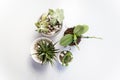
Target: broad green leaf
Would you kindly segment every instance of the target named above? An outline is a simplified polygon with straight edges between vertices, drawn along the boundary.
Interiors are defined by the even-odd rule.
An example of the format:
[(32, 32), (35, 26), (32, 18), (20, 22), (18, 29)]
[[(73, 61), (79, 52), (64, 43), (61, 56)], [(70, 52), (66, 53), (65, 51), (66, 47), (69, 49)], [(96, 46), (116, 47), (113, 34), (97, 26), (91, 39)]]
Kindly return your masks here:
[(68, 64), (72, 59), (72, 54), (69, 50), (64, 56), (62, 60), (62, 64), (66, 66), (68, 65)]
[(73, 35), (72, 34), (68, 34), (64, 36), (63, 36), (61, 40), (60, 41), (60, 45), (65, 46), (70, 45), (68, 44), (72, 43), (73, 39)]
[(77, 25), (76, 27), (75, 25), (74, 32), (73, 30), (74, 34), (76, 34), (77, 36), (81, 36), (79, 35), (83, 34), (88, 31), (89, 27), (86, 25)]

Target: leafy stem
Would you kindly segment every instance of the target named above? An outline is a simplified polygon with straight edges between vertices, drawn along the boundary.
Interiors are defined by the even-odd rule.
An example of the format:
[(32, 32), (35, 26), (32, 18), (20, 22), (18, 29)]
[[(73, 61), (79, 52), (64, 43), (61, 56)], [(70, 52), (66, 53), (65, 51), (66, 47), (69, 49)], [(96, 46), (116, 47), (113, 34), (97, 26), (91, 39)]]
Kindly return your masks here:
[(74, 42), (77, 48), (80, 49), (77, 43), (77, 37), (75, 33), (74, 36)]
[(88, 27), (87, 25), (78, 25), (74, 27), (73, 30), (72, 34), (67, 34), (61, 38), (60, 43), (60, 45), (65, 46), (67, 46), (71, 44), (72, 43), (74, 43), (79, 50), (79, 48), (77, 42), (81, 35), (87, 32), (89, 28)]

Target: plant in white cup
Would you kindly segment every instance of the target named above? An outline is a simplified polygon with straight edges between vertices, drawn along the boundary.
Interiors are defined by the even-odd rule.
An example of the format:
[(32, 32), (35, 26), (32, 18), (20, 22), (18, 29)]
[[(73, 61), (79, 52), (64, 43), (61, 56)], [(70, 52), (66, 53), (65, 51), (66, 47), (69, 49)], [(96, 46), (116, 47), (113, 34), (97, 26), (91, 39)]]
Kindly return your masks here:
[(64, 13), (62, 9), (58, 9), (54, 10), (53, 9), (49, 9), (47, 13), (42, 14), (40, 18), (39, 19), (35, 24), (37, 28), (37, 30), (35, 31), (37, 31), (43, 35), (43, 36), (50, 37), (57, 35), (61, 30), (62, 28), (64, 16)]
[(68, 66), (71, 61), (72, 61), (73, 57), (72, 53), (70, 51), (66, 50), (62, 51), (61, 51), (58, 56), (58, 60), (60, 63), (61, 64), (64, 66)]
[(37, 62), (41, 64), (50, 63), (52, 64), (56, 58), (56, 53), (58, 53), (58, 49), (55, 49), (55, 44), (53, 44), (52, 40), (48, 39), (50, 38), (41, 37), (41, 38), (36, 39), (33, 43), (31, 47), (31, 53), (33, 60), (35, 60)]

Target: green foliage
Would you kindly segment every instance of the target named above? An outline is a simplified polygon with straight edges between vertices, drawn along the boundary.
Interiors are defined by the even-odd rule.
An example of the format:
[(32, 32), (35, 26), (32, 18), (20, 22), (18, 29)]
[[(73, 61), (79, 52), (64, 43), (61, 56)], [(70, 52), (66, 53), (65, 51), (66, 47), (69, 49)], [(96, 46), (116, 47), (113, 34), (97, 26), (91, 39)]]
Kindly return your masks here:
[(50, 19), (50, 25), (51, 25), (55, 26), (57, 22), (58, 21), (54, 18)]
[(43, 15), (42, 13), (41, 20), (41, 21), (45, 21), (47, 19), (47, 15), (49, 14), (45, 13)]
[(64, 66), (68, 66), (68, 63), (71, 62), (72, 58), (73, 60), (72, 53), (70, 51), (66, 51), (66, 52), (65, 54), (63, 50), (62, 52), (60, 53), (64, 55), (61, 59), (62, 65)]
[[(46, 27), (48, 24), (48, 22), (42, 22), (40, 23), (38, 22), (34, 24), (38, 27), (36, 31), (41, 32), (47, 32), (48, 30), (48, 28)], [(40, 26), (40, 27), (39, 28), (39, 26)]]
[[(52, 26), (53, 28), (56, 24), (57, 26), (57, 23), (62, 24), (64, 17), (64, 13), (62, 9), (58, 9), (54, 10), (53, 9), (49, 9), (47, 13), (42, 14), (42, 15), (38, 22), (35, 23), (36, 27), (37, 27), (37, 31), (40, 32), (47, 32), (49, 30), (48, 26), (51, 27)], [(42, 27), (42, 28), (41, 29), (41, 27)]]
[(83, 34), (88, 31), (89, 27), (86, 25), (78, 25), (76, 26), (75, 27), (73, 33), (77, 35), (77, 36), (81, 36), (79, 35)]
[(78, 49), (79, 49), (78, 45), (77, 44), (77, 37), (74, 33), (74, 36), (73, 41)]
[(67, 34), (61, 38), (60, 43), (60, 45), (65, 46), (66, 46), (72, 43), (73, 41), (78, 48), (77, 43), (78, 42), (76, 42), (78, 38), (79, 37), (83, 34), (88, 31), (88, 26), (86, 25), (78, 25), (74, 27), (73, 34)]
[(35, 50), (38, 52), (34, 54), (38, 56), (37, 57), (42, 61), (42, 64), (49, 62), (52, 64), (53, 62), (54, 59), (55, 61), (55, 56), (56, 58), (55, 53), (57, 53), (58, 49), (55, 49), (54, 45), (55, 46), (52, 42), (51, 42), (45, 39), (39, 41), (36, 43)]
[(64, 13), (62, 9), (56, 9), (56, 10), (53, 16), (55, 17), (53, 18), (56, 18), (59, 23), (63, 23), (62, 22), (64, 18), (64, 14), (62, 13)]
[(60, 43), (62, 46), (66, 46), (70, 44), (73, 40), (73, 35), (71, 34), (66, 34), (65, 37), (64, 35), (60, 41)]
[(54, 14), (54, 10), (53, 9), (49, 9), (49, 10), (48, 14), (52, 16)]

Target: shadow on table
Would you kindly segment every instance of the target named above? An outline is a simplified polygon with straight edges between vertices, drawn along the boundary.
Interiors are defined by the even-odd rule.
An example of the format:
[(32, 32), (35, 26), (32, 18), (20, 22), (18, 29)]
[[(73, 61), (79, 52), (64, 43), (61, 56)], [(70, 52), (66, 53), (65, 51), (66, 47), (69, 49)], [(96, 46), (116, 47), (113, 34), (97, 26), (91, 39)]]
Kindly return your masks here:
[(30, 64), (33, 69), (37, 72), (41, 72), (42, 73), (46, 71), (48, 67), (48, 65), (46, 64), (42, 65), (36, 62), (31, 58), (30, 59)]
[(60, 72), (62, 72), (66, 70), (68, 68), (64, 66), (63, 66), (57, 61), (55, 65), (55, 68)]

